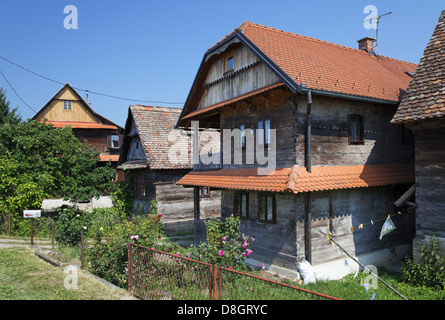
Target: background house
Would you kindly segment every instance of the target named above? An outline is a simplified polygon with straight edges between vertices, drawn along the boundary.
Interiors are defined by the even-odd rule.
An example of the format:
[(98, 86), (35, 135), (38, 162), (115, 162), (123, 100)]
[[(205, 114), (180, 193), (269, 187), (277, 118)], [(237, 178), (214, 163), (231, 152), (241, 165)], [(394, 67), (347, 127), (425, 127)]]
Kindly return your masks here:
[[(123, 128), (98, 114), (93, 110), (88, 102), (84, 100), (70, 84), (66, 83), (31, 119), (38, 121), (46, 121), (47, 124), (51, 124), (54, 128), (62, 128), (68, 126), (72, 129), (74, 136), (78, 138), (82, 143), (87, 142), (91, 148), (95, 148), (99, 153), (98, 165), (104, 165), (109, 162), (115, 168), (118, 163), (122, 139)], [(103, 195), (98, 199), (93, 198), (88, 202), (78, 203), (74, 204), (82, 210), (92, 210), (93, 208), (108, 207), (112, 206), (111, 196)], [(69, 201), (61, 199), (45, 199), (42, 204), (42, 209), (46, 211), (52, 211), (63, 205), (74, 205)]]
[(46, 120), (46, 122), (56, 128), (70, 126), (75, 136), (82, 142), (87, 141), (88, 144), (99, 152), (99, 162), (110, 162), (113, 166), (117, 165), (119, 157), (122, 138), (123, 128), (114, 123), (93, 111), (89, 103), (82, 98), (72, 86), (67, 83), (34, 115), (32, 119), (38, 121)]
[[(181, 109), (176, 108), (133, 105), (129, 107), (126, 123), (121, 157), (118, 169), (121, 170), (120, 179), (133, 179), (135, 202), (135, 209), (141, 206), (146, 210), (150, 210), (150, 201), (156, 201), (158, 213), (163, 215), (163, 221), (166, 225), (167, 232), (186, 231), (193, 231), (194, 207), (193, 203), (194, 199), (193, 189), (177, 185), (175, 183), (192, 169), (191, 151), (193, 142), (190, 138), (190, 134), (182, 130), (174, 129), (178, 119)], [(220, 192), (207, 187), (199, 190), (201, 199), (202, 217), (204, 219), (220, 216)], [(219, 133), (213, 132), (216, 136), (215, 141), (219, 142)]]
[[(200, 126), (220, 129), (222, 141), (226, 130), (240, 129), (241, 134), (233, 137), (229, 149), (222, 149), (223, 156), (230, 151), (230, 162), (224, 162), (219, 170), (204, 171), (194, 170), (179, 181), (179, 185), (199, 187), (205, 186), (221, 189), (221, 211), (223, 218), (234, 214), (240, 216), (242, 232), (255, 237), (254, 254), (259, 261), (292, 270), (304, 259), (332, 276), (338, 276), (351, 271), (345, 265), (341, 254), (317, 228), (333, 234), (337, 242), (366, 264), (386, 265), (401, 259), (409, 252), (414, 230), (413, 214), (395, 214), (394, 201), (409, 188), (414, 180), (412, 141), (405, 139), (403, 126), (389, 124), (411, 79), (410, 73), (415, 71), (417, 65), (381, 56), (375, 53), (372, 39), (366, 38), (359, 41), (359, 49), (354, 49), (246, 22), (223, 39), (205, 53), (177, 125), (183, 128), (191, 127), (191, 121), (199, 121)], [(263, 147), (265, 156), (273, 155), (277, 168), (268, 174), (260, 173), (261, 165), (257, 158), (252, 164), (247, 161), (255, 149), (248, 149), (249, 138), (256, 148)], [(397, 229), (380, 240), (379, 234), (387, 215), (392, 215)], [(237, 148), (242, 155), (242, 163), (235, 163), (233, 154)], [(248, 136), (254, 131), (254, 138)]]
[(445, 255), (445, 123), (445, 11), (442, 11), (435, 29), (428, 43), (412, 80), (394, 117), (392, 122), (402, 124), (414, 132), (416, 149), (415, 164), (416, 175), (415, 186), (416, 230), (416, 236), (413, 243), (413, 249), (415, 261), (418, 259), (422, 245), (435, 234), (441, 246), (441, 253)]

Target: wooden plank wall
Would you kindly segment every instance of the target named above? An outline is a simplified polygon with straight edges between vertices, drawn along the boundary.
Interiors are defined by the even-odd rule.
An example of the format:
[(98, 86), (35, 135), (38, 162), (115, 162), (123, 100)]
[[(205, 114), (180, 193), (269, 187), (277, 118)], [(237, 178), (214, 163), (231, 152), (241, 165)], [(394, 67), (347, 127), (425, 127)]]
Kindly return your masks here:
[(200, 101), (198, 109), (200, 109), (214, 104), (243, 94), (276, 82), (280, 79), (272, 71), (259, 61), (257, 57), (251, 53), (248, 49), (243, 46), (238, 46), (233, 49), (234, 61), (234, 71), (225, 72), (225, 63), (226, 55), (222, 54), (216, 58), (210, 68), (204, 83), (204, 91)]
[(437, 237), (445, 237), (445, 155), (445, 127), (434, 129), (416, 131), (415, 135), (416, 143), (416, 191), (417, 231), (417, 235), (421, 237), (425, 234), (430, 236), (434, 233)]

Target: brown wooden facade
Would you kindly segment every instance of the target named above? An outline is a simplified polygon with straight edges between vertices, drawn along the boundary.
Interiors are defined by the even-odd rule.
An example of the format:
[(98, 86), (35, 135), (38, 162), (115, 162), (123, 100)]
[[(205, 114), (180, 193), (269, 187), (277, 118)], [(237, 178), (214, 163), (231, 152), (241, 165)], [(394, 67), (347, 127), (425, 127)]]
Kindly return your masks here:
[[(258, 129), (275, 129), (275, 146), (267, 145), (264, 155), (274, 151), (276, 172), (292, 172), (291, 168), (308, 171), (309, 185), (304, 193), (286, 186), (273, 175), (257, 176), (246, 170), (263, 166), (256, 160), (249, 163), (254, 150), (234, 145), (244, 143), (246, 139), (231, 142), (229, 151), (232, 156), (238, 147), (241, 152), (242, 163), (223, 162), (220, 170), (209, 172), (190, 172), (178, 183), (187, 186), (218, 186), (221, 190), (221, 213), (223, 218), (233, 214), (241, 216), (242, 232), (255, 237), (254, 250), (257, 260), (295, 270), (298, 262), (305, 259), (316, 265), (340, 259), (339, 252), (316, 228), (331, 232), (337, 241), (353, 255), (362, 256), (381, 250), (388, 250), (393, 253), (386, 263), (402, 259), (404, 253), (395, 253), (394, 247), (409, 245), (414, 234), (414, 215), (395, 215), (399, 210), (393, 204), (412, 184), (414, 179), (413, 170), (409, 169), (408, 178), (400, 180), (389, 178), (382, 172), (374, 171), (381, 181), (372, 183), (365, 178), (358, 178), (363, 184), (340, 185), (343, 177), (335, 174), (336, 169), (356, 168), (373, 169), (401, 165), (411, 168), (414, 160), (413, 142), (406, 138), (403, 126), (389, 124), (399, 104), (400, 93), (408, 86), (410, 76), (402, 70), (415, 70), (415, 65), (385, 58), (380, 60), (373, 54), (320, 41), (249, 23), (245, 23), (206, 52), (178, 123), (178, 127), (187, 128), (196, 120), (202, 128), (213, 127), (221, 130), (221, 146), (224, 158), (224, 131), (238, 129), (244, 132), (255, 131), (254, 146), (271, 138), (264, 130), (257, 136)], [(348, 59), (361, 60), (363, 68), (371, 64), (394, 64), (394, 75), (380, 75), (380, 83), (400, 79), (399, 86), (384, 98), (385, 88), (373, 93), (371, 84), (361, 82), (361, 73), (346, 86), (340, 75), (347, 72), (340, 64), (348, 65)], [(398, 229), (379, 241), (379, 232), (387, 215), (392, 215)], [(338, 187), (324, 187), (324, 181), (310, 174), (313, 167), (330, 173), (325, 179), (339, 179)], [(295, 69), (299, 58), (303, 61), (300, 70), (288, 69), (293, 65)], [(318, 70), (308, 70), (304, 63), (316, 66)], [(335, 54), (346, 60), (338, 64)], [(334, 80), (320, 89), (330, 76)], [(332, 57), (324, 60), (317, 62), (316, 57)], [(367, 228), (356, 228), (364, 224)], [(312, 77), (311, 72), (320, 74)]]

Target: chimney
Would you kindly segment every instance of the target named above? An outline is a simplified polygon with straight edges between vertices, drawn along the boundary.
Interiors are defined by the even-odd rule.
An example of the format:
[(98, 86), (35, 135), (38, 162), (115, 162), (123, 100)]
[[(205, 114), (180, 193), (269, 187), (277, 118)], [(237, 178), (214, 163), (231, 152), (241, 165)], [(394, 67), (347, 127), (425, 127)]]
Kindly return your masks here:
[(375, 39), (370, 37), (366, 37), (357, 41), (359, 46), (359, 49), (367, 52), (372, 55), (375, 55)]

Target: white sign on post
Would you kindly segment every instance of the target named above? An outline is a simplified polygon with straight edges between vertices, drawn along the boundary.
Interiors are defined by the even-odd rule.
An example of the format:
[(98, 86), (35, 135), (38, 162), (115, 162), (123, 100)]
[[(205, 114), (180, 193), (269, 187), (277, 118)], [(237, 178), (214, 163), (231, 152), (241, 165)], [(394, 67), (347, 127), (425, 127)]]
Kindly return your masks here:
[(41, 216), (41, 210), (23, 210), (23, 217), (26, 218), (40, 218)]

